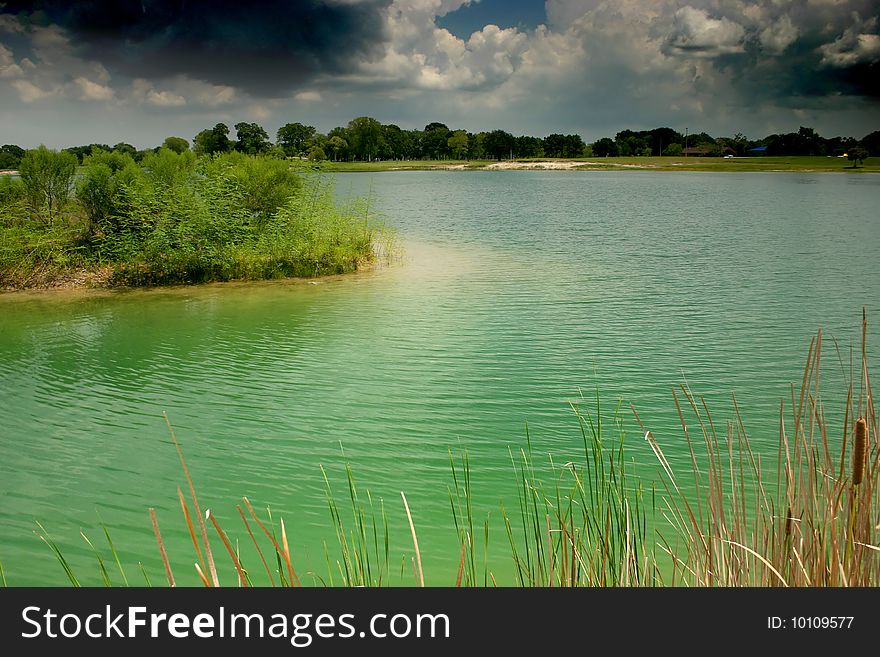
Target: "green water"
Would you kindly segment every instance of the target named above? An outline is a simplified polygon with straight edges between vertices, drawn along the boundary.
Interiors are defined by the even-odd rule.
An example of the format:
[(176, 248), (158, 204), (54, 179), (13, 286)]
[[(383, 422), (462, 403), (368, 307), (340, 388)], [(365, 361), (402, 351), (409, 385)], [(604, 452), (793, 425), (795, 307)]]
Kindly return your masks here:
[[(810, 337), (819, 326), (838, 341), (844, 361), (857, 338), (861, 307), (868, 306), (872, 348), (880, 321), (880, 268), (877, 264), (880, 175), (527, 172), (339, 174), (339, 194), (373, 192), (407, 249), (403, 261), (371, 273), (310, 284), (275, 282), (113, 293), (0, 294), (0, 557), (11, 584), (64, 584), (64, 574), (33, 533), (35, 519), (45, 524), (85, 583), (101, 583), (80, 529), (98, 543), (97, 510), (110, 527), (131, 581), (141, 560), (156, 582), (162, 573), (146, 509), (155, 506), (180, 581), (197, 583), (175, 493), (185, 482), (161, 415), (167, 412), (183, 444), (203, 503), (241, 540), (235, 507), (242, 495), (284, 517), (299, 570), (327, 576), (322, 541), (334, 543), (319, 465), (344, 494), (343, 463), (351, 462), (359, 485), (385, 500), (392, 531), (392, 562), (413, 555), (399, 491), (406, 492), (417, 528), (428, 584), (451, 584), (459, 558), (447, 496), (449, 449), (469, 449), (479, 518), (490, 512), (491, 566), (502, 580), (511, 573), (498, 502), (516, 505), (509, 449), (523, 446), (526, 421), (537, 451), (562, 461), (577, 458), (582, 446), (568, 403), (598, 387), (609, 411), (621, 399), (634, 403), (676, 467), (690, 468), (669, 389), (685, 381), (716, 409), (716, 423), (730, 417), (730, 392), (736, 392), (752, 441), (769, 456), (775, 455), (779, 402), (799, 378)], [(652, 458), (627, 415), (634, 456), (652, 472)], [(824, 380), (831, 386), (844, 378), (829, 339)], [(393, 581), (413, 582), (409, 564), (402, 577)]]

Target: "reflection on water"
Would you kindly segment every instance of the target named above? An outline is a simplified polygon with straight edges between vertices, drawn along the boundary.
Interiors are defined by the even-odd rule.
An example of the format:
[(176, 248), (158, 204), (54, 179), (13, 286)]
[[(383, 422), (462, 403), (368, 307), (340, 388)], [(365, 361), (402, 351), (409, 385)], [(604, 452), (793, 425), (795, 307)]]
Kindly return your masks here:
[[(810, 336), (820, 324), (846, 350), (856, 337), (861, 305), (880, 318), (880, 275), (869, 256), (878, 244), (874, 215), (880, 189), (877, 176), (494, 172), (339, 175), (339, 188), (356, 193), (372, 183), (387, 217), (406, 241), (401, 261), (363, 274), (304, 282), (239, 283), (129, 292), (32, 293), (0, 295), (0, 557), (12, 584), (63, 583), (63, 575), (32, 533), (34, 519), (42, 520), (86, 580), (99, 583), (92, 556), (78, 537), (79, 528), (98, 528), (96, 510), (109, 523), (125, 563), (143, 562), (161, 580), (146, 509), (155, 506), (183, 582), (197, 582), (175, 494), (185, 483), (161, 413), (167, 413), (183, 445), (201, 497), (228, 529), (237, 527), (235, 505), (242, 495), (285, 516), (301, 569), (326, 574), (323, 540), (333, 542), (320, 465), (345, 494), (342, 463), (351, 461), (358, 483), (386, 501), (397, 556), (410, 548), (399, 492), (404, 490), (412, 508), (430, 583), (452, 583), (458, 558), (447, 497), (449, 449), (469, 449), (478, 511), (490, 511), (497, 573), (507, 569), (498, 502), (515, 505), (508, 447), (523, 444), (525, 422), (538, 448), (565, 463), (582, 449), (568, 403), (598, 387), (609, 411), (621, 398), (634, 402), (674, 464), (687, 465), (669, 389), (684, 381), (708, 398), (722, 427), (734, 389), (755, 443), (775, 455), (776, 413), (790, 382), (798, 379)], [(634, 455), (652, 472), (651, 455), (634, 439)], [(842, 381), (841, 367), (829, 359), (826, 382)]]

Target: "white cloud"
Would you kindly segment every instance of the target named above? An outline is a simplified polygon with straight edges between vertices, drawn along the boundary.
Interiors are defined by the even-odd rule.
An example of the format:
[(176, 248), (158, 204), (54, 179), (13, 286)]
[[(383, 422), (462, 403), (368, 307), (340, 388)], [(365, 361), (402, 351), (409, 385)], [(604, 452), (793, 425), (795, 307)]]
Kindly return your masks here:
[(799, 35), (799, 30), (794, 24), (789, 15), (785, 14), (762, 30), (759, 36), (760, 42), (765, 52), (772, 54), (780, 54), (796, 41)]
[(514, 28), (502, 29), (490, 23), (464, 41), (436, 24), (434, 19), (469, 3), (458, 0), (396, 0), (387, 11), (387, 31), (390, 37), (383, 57), (375, 61), (362, 62), (359, 73), (351, 79), (364, 84), (391, 84), (425, 90), (474, 90), (501, 83), (515, 71), (528, 44), (528, 36)]
[(308, 90), (310, 91), (304, 91), (294, 94), (294, 100), (305, 102), (319, 102), (323, 99), (319, 92)]
[(673, 32), (669, 35), (668, 42), (674, 52), (684, 53), (690, 56), (714, 57), (725, 54), (739, 53), (744, 51), (745, 30), (742, 25), (724, 17), (713, 19), (706, 10), (689, 6), (685, 6), (675, 12), (673, 19)]
[(1, 43), (0, 44), (0, 78), (15, 78), (23, 76), (23, 71), (19, 64), (15, 62), (12, 51)]
[(149, 80), (138, 78), (132, 82), (129, 98), (138, 104), (143, 104), (161, 107), (178, 107), (186, 104), (186, 100), (183, 96), (168, 90), (157, 90)]
[(78, 77), (73, 82), (78, 89), (79, 93), (79, 99), (85, 101), (107, 101), (114, 99), (114, 92), (110, 87), (95, 82), (83, 77)]
[(53, 95), (53, 91), (46, 91), (38, 87), (31, 82), (17, 78), (10, 83), (17, 91), (21, 100), (26, 103), (30, 103), (39, 100), (48, 96)]
[(826, 66), (837, 67), (848, 67), (860, 64), (874, 64), (880, 61), (880, 36), (867, 31), (876, 29), (877, 23), (876, 18), (862, 23), (852, 26), (833, 42), (823, 45), (819, 49), (822, 55), (821, 63)]

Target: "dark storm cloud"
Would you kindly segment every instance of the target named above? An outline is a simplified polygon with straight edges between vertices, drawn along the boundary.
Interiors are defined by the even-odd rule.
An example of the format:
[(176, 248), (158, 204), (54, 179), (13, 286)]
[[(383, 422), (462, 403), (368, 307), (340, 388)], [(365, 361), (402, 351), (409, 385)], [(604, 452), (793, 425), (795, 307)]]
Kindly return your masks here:
[[(788, 3), (760, 2), (756, 3), (694, 2), (698, 9), (687, 5), (676, 11), (671, 29), (664, 42), (663, 51), (666, 55), (712, 59), (716, 69), (728, 75), (731, 83), (748, 97), (758, 100), (800, 99), (807, 100), (833, 96), (853, 96), (880, 97), (880, 5), (874, 0), (851, 0), (835, 3), (796, 1)], [(748, 10), (761, 7), (760, 19), (755, 20), (756, 13)]]
[(280, 96), (318, 74), (347, 72), (353, 64), (378, 54), (385, 39), (383, 12), (391, 0), (272, 0), (260, 3), (243, 0), (93, 0), (89, 2), (69, 3), (50, 0), (33, 2), (8, 1), (1, 11), (16, 14), (27, 22), (59, 24), (71, 34), (71, 42), (83, 57), (99, 61), (110, 70), (134, 77), (156, 79), (181, 74), (217, 84), (231, 85), (263, 97)]

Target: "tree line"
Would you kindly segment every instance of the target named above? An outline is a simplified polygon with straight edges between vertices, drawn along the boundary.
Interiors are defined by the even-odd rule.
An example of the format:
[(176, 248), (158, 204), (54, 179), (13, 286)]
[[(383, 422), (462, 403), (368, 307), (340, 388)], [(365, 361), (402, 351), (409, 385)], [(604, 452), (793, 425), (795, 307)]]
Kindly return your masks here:
[[(156, 148), (139, 150), (124, 141), (115, 145), (91, 144), (63, 149), (75, 156), (80, 163), (95, 151), (124, 153), (137, 162), (164, 147), (178, 153), (191, 149), (198, 155), (238, 152), (250, 155), (267, 155), (283, 158), (306, 158), (316, 161), (433, 160), (495, 160), (525, 158), (554, 158), (707, 155), (840, 155), (853, 151), (866, 156), (880, 153), (880, 131), (875, 131), (858, 140), (852, 137), (822, 137), (814, 129), (801, 126), (797, 132), (774, 134), (753, 141), (739, 132), (731, 137), (714, 137), (704, 132), (688, 134), (666, 127), (636, 131), (627, 129), (586, 144), (580, 135), (555, 133), (542, 137), (524, 135), (516, 136), (502, 129), (474, 133), (433, 121), (421, 129), (404, 129), (394, 124), (384, 124), (371, 117), (359, 117), (324, 134), (314, 127), (297, 122), (284, 124), (277, 131), (273, 142), (264, 127), (256, 123), (241, 122), (234, 125), (234, 132), (223, 122), (200, 131), (190, 140), (172, 135)], [(16, 169), (26, 151), (18, 145), (0, 146), (0, 169)]]

